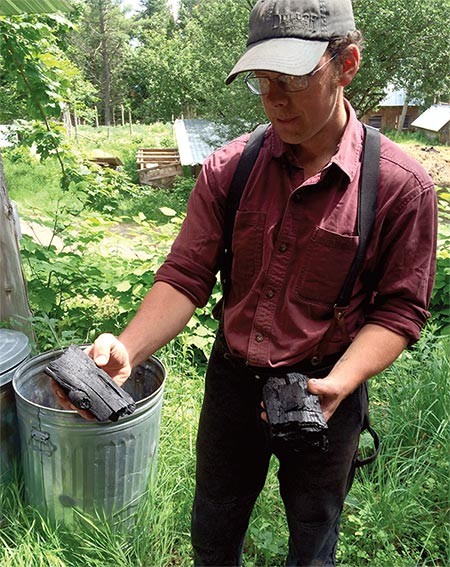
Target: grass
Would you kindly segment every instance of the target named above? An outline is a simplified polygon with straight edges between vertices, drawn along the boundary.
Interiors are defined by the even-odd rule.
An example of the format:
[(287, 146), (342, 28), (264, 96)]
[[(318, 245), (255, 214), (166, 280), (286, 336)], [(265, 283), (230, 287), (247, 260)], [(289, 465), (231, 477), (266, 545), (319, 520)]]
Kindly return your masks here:
[[(448, 561), (447, 533), (448, 507), (448, 427), (449, 423), (448, 368), (448, 340), (431, 345), (425, 337), (413, 353), (407, 352), (388, 370), (372, 382), (372, 416), (382, 438), (382, 451), (379, 458), (371, 468), (363, 469), (346, 506), (343, 531), (343, 550), (349, 542), (354, 550), (347, 559), (350, 565), (357, 564), (357, 557), (370, 559), (372, 565), (446, 565)], [(369, 548), (361, 552), (358, 541)]]
[[(42, 162), (25, 147), (6, 148), (2, 153), (5, 164), (5, 174), (9, 195), (19, 206), (19, 213), (29, 216), (34, 216), (51, 224), (56, 214), (74, 207), (73, 195), (62, 190), (60, 186), (61, 171), (55, 158)], [(77, 141), (73, 137), (67, 140), (71, 151), (88, 158), (96, 148), (118, 156), (125, 163), (118, 175), (124, 185), (130, 182), (137, 184), (136, 151), (138, 147), (169, 147), (174, 145), (172, 126), (168, 124), (155, 124), (149, 126), (137, 125), (133, 126), (133, 135), (130, 136), (128, 127), (116, 127), (109, 138), (105, 127), (94, 128), (80, 127)], [(184, 212), (187, 199), (194, 183), (192, 177), (179, 178), (171, 189), (161, 189), (149, 186), (135, 185), (136, 190), (132, 198), (123, 198), (114, 212), (114, 217), (127, 216), (131, 217), (144, 212), (149, 219), (160, 224), (167, 222), (167, 217), (160, 210), (161, 206)]]
[(421, 144), (425, 146), (437, 146), (441, 145), (439, 141), (431, 139), (427, 135), (420, 131), (405, 131), (399, 132), (394, 129), (382, 132), (392, 140), (400, 144), (409, 144), (413, 143), (417, 144)]
[[(448, 360), (445, 342), (436, 340), (430, 349), (421, 344), (414, 353), (408, 353), (372, 383), (372, 418), (382, 437), (382, 451), (375, 464), (359, 472), (345, 506), (338, 555), (340, 565), (386, 567), (447, 566), (448, 472)], [(57, 566), (76, 567), (83, 565), (109, 567), (164, 567), (191, 564), (189, 536), (190, 510), (194, 488), (195, 460), (195, 437), (203, 390), (203, 367), (197, 363), (191, 351), (178, 342), (164, 349), (162, 356), (169, 373), (166, 386), (156, 482), (138, 513), (136, 529), (124, 534), (114, 533), (104, 521), (81, 517), (76, 531), (60, 526), (56, 529), (23, 503), (20, 479), (1, 491), (0, 565), (11, 567)], [(287, 543), (287, 532), (276, 480), (276, 464), (274, 460), (264, 489), (252, 515), (245, 548), (245, 566), (283, 566)], [(420, 366), (420, 376), (410, 370)]]
[(54, 216), (58, 203), (63, 197), (59, 183), (60, 170), (55, 160), (49, 160), (43, 163), (31, 155), (25, 150), (19, 149), (10, 152), (4, 151), (6, 181), (10, 198), (18, 204), (20, 210), (29, 213), (33, 213), (39, 217), (43, 215)]
[(73, 131), (70, 141), (81, 150), (87, 152), (97, 149), (101, 149), (118, 156), (122, 160), (131, 145), (139, 145), (142, 147), (175, 147), (176, 145), (172, 125), (164, 123), (155, 123), (148, 125), (134, 124), (131, 128), (127, 125), (110, 128), (108, 136), (108, 129), (104, 126), (99, 126), (97, 129), (89, 126), (80, 126), (78, 129), (78, 138)]

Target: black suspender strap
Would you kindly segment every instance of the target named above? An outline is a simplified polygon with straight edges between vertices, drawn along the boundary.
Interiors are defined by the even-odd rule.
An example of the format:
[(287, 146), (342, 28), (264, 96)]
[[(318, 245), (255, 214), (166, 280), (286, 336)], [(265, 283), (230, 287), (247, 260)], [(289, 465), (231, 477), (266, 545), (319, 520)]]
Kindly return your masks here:
[(361, 178), (359, 186), (358, 201), (358, 227), (359, 243), (355, 258), (349, 271), (336, 303), (336, 307), (347, 308), (349, 304), (354, 284), (362, 266), (370, 240), (376, 215), (377, 203), (377, 193), (379, 173), (380, 139), (379, 131), (369, 126), (364, 126), (366, 133)]
[(242, 153), (232, 180), (227, 198), (224, 223), (223, 248), (220, 266), (223, 300), (226, 300), (229, 293), (231, 282), (232, 254), (232, 238), (236, 213), (240, 203), (241, 197), (257, 158), (264, 139), (265, 133), (269, 125), (267, 124), (261, 124), (254, 129)]
[(333, 319), (328, 329), (315, 349), (310, 362), (316, 366), (320, 364), (323, 358), (323, 348), (329, 341), (338, 327), (348, 336), (345, 324), (345, 313), (348, 308), (356, 279), (362, 267), (372, 233), (376, 215), (380, 157), (380, 136), (379, 131), (369, 126), (364, 125), (365, 133), (365, 138), (359, 187), (358, 192), (358, 212), (357, 227), (359, 242), (356, 254), (350, 269), (347, 275), (334, 307)]

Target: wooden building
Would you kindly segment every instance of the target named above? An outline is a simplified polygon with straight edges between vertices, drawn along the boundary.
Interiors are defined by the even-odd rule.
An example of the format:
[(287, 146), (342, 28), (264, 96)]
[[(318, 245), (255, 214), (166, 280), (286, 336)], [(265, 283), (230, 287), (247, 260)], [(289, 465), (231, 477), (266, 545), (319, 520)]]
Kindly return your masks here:
[(450, 104), (445, 104), (443, 103), (434, 105), (429, 108), (415, 120), (413, 122), (411, 126), (425, 133), (430, 139), (438, 141), (443, 144), (450, 144)]
[[(405, 107), (406, 95), (404, 91), (400, 90), (390, 90), (384, 99), (380, 103), (379, 107), (375, 110), (362, 117), (361, 121), (382, 131), (391, 130), (397, 130)], [(409, 130), (412, 123), (421, 113), (421, 108), (418, 101), (411, 101), (407, 107), (402, 130)]]

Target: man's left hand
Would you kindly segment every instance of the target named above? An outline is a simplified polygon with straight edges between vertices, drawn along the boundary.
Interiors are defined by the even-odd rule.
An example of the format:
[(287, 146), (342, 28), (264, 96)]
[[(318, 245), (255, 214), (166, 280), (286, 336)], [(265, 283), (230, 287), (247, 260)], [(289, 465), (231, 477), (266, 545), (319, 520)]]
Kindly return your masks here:
[(347, 394), (343, 391), (342, 382), (330, 376), (322, 379), (311, 379), (308, 381), (307, 386), (309, 392), (318, 396), (320, 401), (324, 418), (328, 423), (328, 421), (334, 413), (339, 405), (346, 396)]

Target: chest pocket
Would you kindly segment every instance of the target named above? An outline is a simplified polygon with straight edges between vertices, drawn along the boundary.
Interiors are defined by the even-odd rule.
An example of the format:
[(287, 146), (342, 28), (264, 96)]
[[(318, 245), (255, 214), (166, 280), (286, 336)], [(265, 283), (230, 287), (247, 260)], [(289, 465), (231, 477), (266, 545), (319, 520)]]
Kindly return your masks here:
[(240, 295), (244, 293), (250, 289), (253, 282), (261, 269), (266, 214), (259, 212), (237, 211), (233, 233), (233, 259), (231, 279), (233, 290)]
[(297, 300), (309, 302), (324, 306), (332, 306), (335, 302), (346, 278), (357, 250), (359, 238), (358, 236), (350, 236), (332, 232), (320, 227), (316, 227), (307, 247), (304, 263), (299, 273), (295, 292)]

